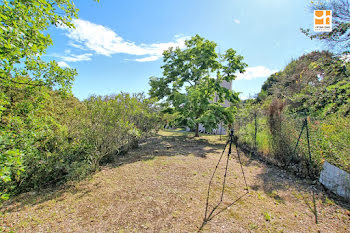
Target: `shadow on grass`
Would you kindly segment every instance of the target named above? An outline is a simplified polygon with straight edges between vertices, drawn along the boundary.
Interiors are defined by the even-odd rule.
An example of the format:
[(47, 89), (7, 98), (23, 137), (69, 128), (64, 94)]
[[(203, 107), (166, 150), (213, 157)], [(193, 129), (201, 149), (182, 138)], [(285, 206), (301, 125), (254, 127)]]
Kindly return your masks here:
[(166, 130), (163, 135), (157, 135), (141, 141), (140, 142), (138, 147), (131, 150), (127, 153), (121, 156), (112, 157), (107, 166), (117, 167), (126, 164), (133, 163), (138, 161), (142, 161), (151, 160), (159, 156), (194, 156), (202, 158), (206, 158), (207, 154), (215, 153), (219, 153), (223, 146), (225, 142), (224, 140), (220, 141), (216, 139), (219, 136), (209, 135), (202, 135), (199, 138), (193, 137), (193, 133), (186, 132), (180, 131), (174, 131)]
[[(19, 211), (28, 206), (37, 206), (47, 201), (54, 200), (58, 202), (62, 201), (65, 193), (70, 193), (75, 194), (81, 192), (78, 198), (80, 198), (88, 194), (93, 190), (84, 188), (84, 190), (78, 188), (73, 185), (62, 184), (57, 186), (35, 191), (27, 192), (14, 197), (3, 204), (0, 208), (0, 212), (2, 213)], [(38, 211), (42, 207), (37, 207)]]
[[(114, 155), (109, 157), (102, 165), (102, 167), (117, 167), (126, 164), (142, 161), (152, 160), (158, 156), (190, 156), (190, 155), (202, 158), (206, 158), (206, 154), (211, 153), (217, 153), (222, 147), (225, 142), (224, 140), (219, 141), (215, 138), (219, 136), (207, 135), (201, 135), (202, 137), (197, 138), (193, 137), (193, 133), (171, 130), (163, 131), (160, 134), (150, 137), (139, 142), (139, 146), (130, 150), (126, 153), (121, 155)], [(80, 198), (91, 192), (91, 187), (77, 188), (74, 184), (74, 182), (67, 182), (51, 186), (40, 190), (24, 193), (14, 197), (0, 205), (0, 212), (11, 212), (18, 211), (28, 206), (34, 206), (51, 200), (56, 199), (58, 202), (64, 198), (64, 193), (73, 193), (71, 194), (82, 193), (77, 197)], [(92, 177), (93, 173), (84, 178), (87, 180)]]
[[(199, 138), (194, 138), (192, 133), (173, 131), (164, 131), (157, 135), (149, 138), (140, 142), (139, 147), (131, 150), (127, 153), (121, 156), (114, 156), (112, 163), (106, 164), (107, 167), (116, 167), (140, 161), (144, 161), (151, 160), (160, 156), (195, 156), (201, 159), (205, 159), (208, 154), (214, 154), (221, 153), (226, 141), (226, 137), (222, 137), (221, 142), (218, 136), (203, 135)], [(14, 198), (4, 204), (0, 209), (1, 212), (13, 212), (18, 211), (28, 206), (37, 206), (34, 208), (40, 208), (39, 204), (52, 200), (59, 202), (65, 199), (65, 193), (70, 193), (77, 194), (77, 198), (81, 198), (93, 191), (96, 186), (89, 186), (77, 187), (73, 185), (69, 185), (65, 184), (64, 186), (59, 186), (37, 192), (25, 193)], [(287, 190), (291, 187), (295, 187), (301, 192), (312, 192), (307, 188), (311, 186), (305, 180), (298, 178), (282, 169), (271, 165), (264, 165), (265, 171), (257, 175), (257, 179), (262, 181), (261, 185), (247, 183), (251, 189), (256, 191), (262, 189), (268, 196), (282, 204), (285, 200), (278, 193), (279, 190)], [(255, 156), (242, 156), (243, 163), (246, 168), (256, 166), (261, 166), (260, 162)], [(333, 197), (330, 198), (338, 205), (349, 210), (349, 205)], [(325, 193), (320, 186), (316, 191), (316, 198), (318, 198), (318, 193)], [(306, 205), (304, 208), (315, 213), (315, 209)], [(326, 195), (319, 195), (322, 198)], [(222, 209), (220, 213), (227, 209)]]
[[(276, 203), (281, 204), (285, 204), (286, 200), (278, 194), (281, 191), (289, 191), (290, 187), (294, 187), (297, 193), (293, 194), (297, 199), (304, 201), (305, 209), (314, 215), (315, 223), (318, 224), (319, 220), (318, 213), (322, 210), (317, 205), (317, 200), (321, 200), (323, 204), (330, 200), (335, 204), (345, 209), (350, 210), (350, 203), (349, 201), (337, 196), (326, 190), (322, 185), (318, 184), (307, 178), (303, 178), (299, 177), (292, 172), (284, 169), (276, 165), (272, 162), (260, 157), (259, 155), (249, 151), (243, 146), (242, 150), (246, 153), (246, 158), (244, 165), (248, 167), (253, 166), (258, 162), (263, 162), (265, 166), (264, 172), (259, 174), (258, 177), (262, 182), (261, 186), (254, 184), (249, 187), (255, 191), (262, 189), (265, 194), (271, 198), (273, 198)], [(304, 193), (307, 195), (302, 195), (299, 193)]]

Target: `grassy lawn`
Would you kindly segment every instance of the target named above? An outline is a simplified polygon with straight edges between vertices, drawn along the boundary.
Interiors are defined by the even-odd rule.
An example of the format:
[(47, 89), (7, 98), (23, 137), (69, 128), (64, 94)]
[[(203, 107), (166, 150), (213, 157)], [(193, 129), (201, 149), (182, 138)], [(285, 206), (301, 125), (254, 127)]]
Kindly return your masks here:
[[(0, 210), (0, 225), (3, 231), (26, 232), (196, 232), (202, 223), (204, 215), (208, 183), (224, 145), (226, 139), (219, 140), (219, 136), (203, 135), (199, 138), (193, 138), (193, 133), (167, 130), (140, 143), (140, 146), (114, 162), (104, 167), (88, 179), (61, 189), (44, 191), (39, 193), (26, 193), (7, 202)], [(249, 188), (249, 193), (228, 209), (215, 217), (204, 226), (202, 232), (346, 232), (350, 230), (350, 216), (349, 205), (333, 199), (326, 195), (320, 187), (316, 187), (304, 180), (299, 179), (275, 167), (269, 166), (244, 155), (243, 162)], [(228, 204), (246, 192), (235, 150), (229, 162), (229, 168), (223, 204)], [(219, 200), (224, 171), (224, 160), (220, 165), (212, 187), (209, 210)], [(315, 193), (319, 224), (315, 224), (312, 189)]]

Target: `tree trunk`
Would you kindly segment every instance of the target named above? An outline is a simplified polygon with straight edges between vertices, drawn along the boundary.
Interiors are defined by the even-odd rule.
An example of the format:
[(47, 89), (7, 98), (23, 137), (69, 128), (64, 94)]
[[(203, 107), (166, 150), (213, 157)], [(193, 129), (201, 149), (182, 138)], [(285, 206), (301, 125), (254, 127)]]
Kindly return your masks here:
[(199, 137), (199, 123), (196, 123), (196, 126), (195, 137)]

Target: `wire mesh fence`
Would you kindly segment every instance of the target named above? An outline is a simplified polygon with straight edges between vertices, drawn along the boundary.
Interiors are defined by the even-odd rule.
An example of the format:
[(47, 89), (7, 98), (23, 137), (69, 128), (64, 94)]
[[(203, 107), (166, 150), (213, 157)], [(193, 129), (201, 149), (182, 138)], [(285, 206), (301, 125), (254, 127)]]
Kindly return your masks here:
[(301, 114), (297, 115), (279, 111), (255, 109), (248, 110), (238, 112), (234, 124), (235, 135), (238, 137), (238, 143), (243, 147), (252, 152), (259, 154), (259, 156), (279, 166), (287, 167), (302, 176), (308, 176), (312, 178), (317, 178), (321, 170), (323, 161), (326, 160), (335, 165), (348, 172), (350, 171), (350, 162), (349, 157), (350, 151), (349, 147), (350, 141), (349, 119), (332, 116), (322, 119)]

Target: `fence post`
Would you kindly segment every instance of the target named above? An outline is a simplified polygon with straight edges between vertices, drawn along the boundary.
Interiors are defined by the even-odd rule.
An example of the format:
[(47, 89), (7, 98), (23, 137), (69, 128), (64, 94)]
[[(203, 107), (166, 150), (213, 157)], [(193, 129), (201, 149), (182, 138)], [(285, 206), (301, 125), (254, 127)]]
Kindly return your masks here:
[(307, 138), (308, 147), (309, 161), (309, 176), (310, 174), (310, 169), (312, 162), (311, 149), (310, 149), (309, 130), (307, 117), (307, 115), (305, 119), (305, 123)]
[(258, 128), (257, 121), (257, 113), (255, 110), (254, 114), (255, 124), (255, 128), (254, 141), (254, 145), (256, 151), (257, 149), (257, 133), (258, 129), (257, 126)]

